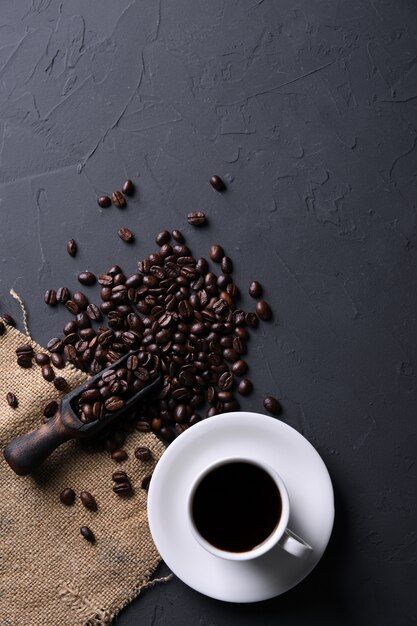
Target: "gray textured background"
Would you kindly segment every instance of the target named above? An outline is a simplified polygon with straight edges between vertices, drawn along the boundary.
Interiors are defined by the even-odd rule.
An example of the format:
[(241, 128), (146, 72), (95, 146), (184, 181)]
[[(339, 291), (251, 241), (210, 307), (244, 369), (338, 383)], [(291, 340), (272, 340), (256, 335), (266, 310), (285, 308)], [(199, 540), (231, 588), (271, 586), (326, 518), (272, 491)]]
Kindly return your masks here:
[[(61, 328), (67, 312), (45, 307), (42, 294), (47, 287), (75, 287), (77, 270), (103, 271), (114, 260), (133, 271), (137, 258), (153, 249), (153, 235), (163, 227), (185, 227), (195, 254), (203, 253), (218, 239), (235, 259), (237, 282), (244, 288), (255, 277), (267, 286), (266, 296), (276, 311), (274, 323), (262, 326), (251, 343), (251, 370), (258, 392), (243, 406), (260, 411), (262, 393), (272, 392), (283, 400), (285, 421), (303, 433), (320, 451), (333, 477), (337, 503), (336, 527), (329, 549), (316, 571), (293, 592), (261, 605), (239, 607), (209, 600), (176, 581), (148, 592), (120, 615), (116, 625), (216, 626), (403, 625), (416, 622), (415, 581), (417, 555), (416, 512), (417, 262), (416, 245), (417, 165), (417, 9), (415, 1), (352, 0), (327, 2), (306, 0), (112, 1), (2, 0), (0, 16), (0, 186), (1, 190), (0, 275), (1, 310), (19, 314), (7, 291), (13, 286), (27, 302), (33, 336), (44, 343)], [(125, 211), (99, 209), (94, 202), (98, 193), (113, 191), (127, 175), (137, 181), (139, 193)], [(210, 228), (198, 232), (185, 225), (186, 213), (203, 208), (210, 217)], [(215, 171), (228, 180), (228, 192), (219, 196), (206, 182)], [(118, 239), (116, 231), (123, 224), (138, 234), (132, 249)], [(70, 236), (77, 240), (80, 252), (74, 260), (66, 255), (65, 242)]]

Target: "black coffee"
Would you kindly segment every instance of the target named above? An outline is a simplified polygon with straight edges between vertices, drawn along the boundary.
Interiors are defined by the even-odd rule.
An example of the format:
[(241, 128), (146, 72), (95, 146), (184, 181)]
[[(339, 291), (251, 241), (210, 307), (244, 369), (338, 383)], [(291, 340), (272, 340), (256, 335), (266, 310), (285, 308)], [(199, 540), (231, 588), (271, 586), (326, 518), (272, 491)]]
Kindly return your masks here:
[(202, 536), (215, 547), (229, 552), (244, 552), (253, 549), (269, 537), (278, 524), (281, 514), (281, 499), (279, 491), (275, 483), (268, 473), (256, 465), (248, 462), (231, 462), (214, 469), (203, 478), (197, 487), (192, 504), (192, 513), (195, 525)]

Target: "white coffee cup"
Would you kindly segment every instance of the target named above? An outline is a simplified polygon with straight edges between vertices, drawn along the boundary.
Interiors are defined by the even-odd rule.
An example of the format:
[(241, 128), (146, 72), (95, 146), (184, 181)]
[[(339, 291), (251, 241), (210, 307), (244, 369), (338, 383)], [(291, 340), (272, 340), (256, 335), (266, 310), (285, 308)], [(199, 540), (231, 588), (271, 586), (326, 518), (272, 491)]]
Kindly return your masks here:
[[(201, 546), (213, 555), (229, 560), (240, 561), (254, 559), (266, 553), (277, 545), (295, 557), (300, 558), (306, 557), (312, 550), (310, 545), (287, 527), (290, 515), (290, 503), (288, 493), (283, 480), (274, 469), (267, 464), (255, 459), (242, 457), (229, 457), (218, 460), (204, 468), (195, 478), (190, 488), (187, 501), (187, 513), (192, 533)], [(196, 526), (193, 514), (193, 500), (197, 489), (203, 479), (215, 469), (228, 464), (237, 462), (253, 464), (266, 472), (276, 484), (281, 500), (281, 514), (277, 523), (271, 534), (262, 542), (250, 550), (243, 552), (234, 552), (221, 549), (213, 545), (203, 537)]]

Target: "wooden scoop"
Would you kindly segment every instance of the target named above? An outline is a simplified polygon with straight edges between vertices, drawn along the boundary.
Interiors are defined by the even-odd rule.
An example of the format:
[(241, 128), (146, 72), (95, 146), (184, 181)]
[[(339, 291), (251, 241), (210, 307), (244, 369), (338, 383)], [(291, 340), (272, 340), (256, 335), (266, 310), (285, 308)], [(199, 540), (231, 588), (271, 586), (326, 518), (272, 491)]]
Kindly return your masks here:
[(86, 423), (81, 421), (73, 409), (73, 402), (85, 389), (88, 385), (100, 379), (105, 371), (115, 369), (123, 364), (131, 354), (137, 354), (136, 350), (127, 354), (69, 393), (62, 398), (60, 412), (36, 429), (28, 433), (13, 439), (5, 446), (3, 453), (5, 459), (15, 473), (22, 476), (30, 474), (61, 444), (71, 439), (80, 438), (87, 438), (93, 436), (128, 409), (157, 388), (161, 382), (161, 375), (159, 374), (145, 387), (129, 398), (121, 409), (113, 413), (106, 414), (103, 418)]

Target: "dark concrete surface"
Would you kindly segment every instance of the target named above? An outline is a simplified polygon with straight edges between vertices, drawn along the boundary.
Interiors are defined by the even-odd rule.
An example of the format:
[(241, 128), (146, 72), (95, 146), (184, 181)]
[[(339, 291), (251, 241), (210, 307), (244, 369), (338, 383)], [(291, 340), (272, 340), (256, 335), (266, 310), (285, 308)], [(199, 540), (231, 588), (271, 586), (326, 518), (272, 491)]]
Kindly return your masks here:
[[(163, 227), (184, 227), (194, 253), (205, 253), (212, 242), (220, 241), (235, 259), (237, 281), (243, 289), (254, 277), (266, 284), (266, 296), (276, 312), (273, 324), (263, 324), (251, 344), (251, 370), (257, 393), (243, 407), (261, 411), (261, 395), (268, 391), (280, 397), (286, 410), (281, 418), (304, 434), (322, 454), (334, 481), (337, 513), (334, 534), (321, 564), (297, 589), (264, 604), (248, 606), (227, 605), (201, 596), (176, 580), (147, 592), (117, 617), (116, 626), (272, 626), (405, 625), (417, 622), (415, 591), (417, 552), (416, 511), (417, 268), (416, 231), (417, 185), (417, 5), (410, 0), (313, 1), (309, 0), (111, 1), (2, 0), (0, 15), (0, 290), (1, 310), (20, 316), (8, 292), (13, 286), (27, 303), (33, 337), (44, 343), (61, 328), (67, 312), (45, 307), (42, 293), (49, 287), (75, 287), (77, 270), (101, 271), (114, 261), (133, 271), (136, 259), (153, 249), (153, 235)], [(98, 209), (96, 195), (114, 190), (127, 175), (137, 181), (139, 193), (125, 211)], [(199, 231), (186, 226), (185, 214), (203, 208), (210, 217), (210, 228)], [(219, 196), (206, 182), (213, 172), (228, 180), (228, 192)], [(115, 233), (124, 224), (137, 233), (137, 244), (128, 248)], [(77, 240), (80, 252), (74, 260), (66, 255), (65, 242), (70, 236)]]

